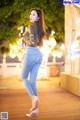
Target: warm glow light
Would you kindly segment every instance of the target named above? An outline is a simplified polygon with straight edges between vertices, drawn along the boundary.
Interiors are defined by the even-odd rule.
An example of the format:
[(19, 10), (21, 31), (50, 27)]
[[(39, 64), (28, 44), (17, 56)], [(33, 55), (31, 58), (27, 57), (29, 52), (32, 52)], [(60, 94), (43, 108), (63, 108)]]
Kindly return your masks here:
[(55, 35), (55, 31), (51, 31), (52, 36), (54, 33)]
[(20, 33), (23, 33), (24, 28), (23, 24), (21, 27), (20, 25)]
[(10, 56), (11, 58), (15, 58), (16, 56), (11, 50), (10, 52)]
[(43, 63), (45, 63), (46, 65), (48, 58), (48, 57), (51, 51), (50, 47), (48, 46), (49, 42), (50, 41), (47, 40), (43, 41), (43, 48), (42, 46), (41, 50), (43, 57)]
[(56, 44), (56, 42), (54, 38), (49, 39), (51, 40), (44, 40), (43, 43), (43, 47), (41, 49), (43, 57), (43, 59), (42, 64), (40, 68), (38, 77), (45, 77), (46, 79), (47, 75), (47, 64), (49, 55), (51, 52), (51, 51)]
[(57, 55), (55, 50), (53, 53), (53, 57), (56, 57)]
[(64, 44), (62, 44), (61, 47), (62, 50), (66, 49), (65, 48)]
[(80, 18), (78, 18), (76, 22), (79, 23), (80, 23)]
[(57, 57), (60, 58), (62, 57), (62, 52), (57, 52)]
[(15, 42), (17, 43), (15, 45), (11, 45), (10, 43), (10, 57), (15, 58), (17, 56), (20, 61), (21, 61), (21, 59), (23, 56), (25, 50), (24, 49), (22, 46), (22, 42), (21, 39)]
[(25, 27), (25, 31), (28, 31), (28, 27)]
[(73, 60), (77, 57), (80, 57), (80, 53), (79, 42), (80, 41), (76, 40), (71, 44), (71, 42), (68, 49), (68, 58), (72, 60)]
[(50, 38), (49, 43), (49, 44), (51, 47), (52, 48), (56, 46), (56, 40), (54, 38)]

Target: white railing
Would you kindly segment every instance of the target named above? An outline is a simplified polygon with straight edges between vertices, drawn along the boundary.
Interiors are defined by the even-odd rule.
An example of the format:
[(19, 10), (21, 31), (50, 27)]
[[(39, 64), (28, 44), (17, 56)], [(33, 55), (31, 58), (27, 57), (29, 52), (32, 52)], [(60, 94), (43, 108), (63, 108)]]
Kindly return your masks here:
[(21, 65), (22, 67), (21, 63), (8, 63), (4, 64), (0, 64), (0, 75), (2, 76), (6, 76), (19, 75), (21, 74), (21, 67), (22, 69)]
[(6, 59), (4, 58), (3, 57), (3, 61), (4, 62), (0, 63), (0, 76), (6, 76), (19, 75), (21, 74), (22, 64), (23, 63), (6, 63)]
[[(3, 58), (3, 63), (0, 63), (0, 76), (13, 76), (13, 75), (18, 75), (21, 76), (21, 72), (22, 72), (22, 63), (6, 63), (6, 59), (5, 58)], [(61, 70), (61, 69), (63, 69), (63, 66), (62, 66), (63, 62), (62, 63), (59, 63), (57, 62), (57, 63), (51, 62), (51, 63), (47, 63), (46, 66), (43, 65), (41, 65), (40, 69), (39, 69), (38, 77), (46, 77), (46, 76), (50, 76), (50, 73), (51, 71), (56, 72), (56, 71), (53, 71), (54, 68), (50, 69), (50, 66), (57, 65), (57, 66), (62, 66), (62, 68), (61, 67), (60, 68), (58, 67), (60, 69), (60, 71), (63, 71), (63, 70)], [(53, 73), (52, 73), (53, 74)], [(55, 74), (55, 73), (54, 73)]]

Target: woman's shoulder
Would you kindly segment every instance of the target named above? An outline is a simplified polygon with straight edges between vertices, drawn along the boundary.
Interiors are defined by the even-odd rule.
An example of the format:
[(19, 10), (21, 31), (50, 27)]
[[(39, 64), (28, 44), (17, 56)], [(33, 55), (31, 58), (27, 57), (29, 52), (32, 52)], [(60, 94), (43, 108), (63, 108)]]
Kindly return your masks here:
[(34, 25), (32, 24), (28, 26), (28, 30), (27, 31), (29, 32), (34, 29)]
[(34, 28), (34, 25), (32, 24), (28, 26), (28, 28), (29, 30)]
[(35, 23), (34, 23), (30, 25), (30, 30), (34, 30), (34, 31), (38, 30), (38, 25)]

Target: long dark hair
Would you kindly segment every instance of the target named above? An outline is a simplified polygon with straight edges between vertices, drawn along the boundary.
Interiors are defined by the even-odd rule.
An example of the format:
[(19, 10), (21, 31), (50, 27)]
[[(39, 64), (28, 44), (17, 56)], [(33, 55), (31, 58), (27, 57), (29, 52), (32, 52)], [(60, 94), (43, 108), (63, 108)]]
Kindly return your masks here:
[(38, 8), (34, 8), (32, 9), (31, 10), (31, 11), (35, 10), (37, 12), (39, 19), (37, 22), (38, 22), (39, 28), (39, 32), (38, 36), (39, 40), (39, 46), (42, 46), (43, 44), (43, 39), (45, 35), (44, 20), (44, 14), (42, 10)]

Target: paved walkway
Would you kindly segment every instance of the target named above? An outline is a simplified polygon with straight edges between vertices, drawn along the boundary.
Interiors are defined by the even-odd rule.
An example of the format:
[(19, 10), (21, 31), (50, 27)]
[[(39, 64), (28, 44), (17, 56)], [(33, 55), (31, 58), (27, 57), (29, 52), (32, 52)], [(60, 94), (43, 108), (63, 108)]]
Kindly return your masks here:
[[(20, 89), (24, 88), (23, 82), (22, 81), (19, 76), (14, 76), (10, 77), (0, 77), (0, 89)], [(48, 84), (52, 84), (52, 86), (59, 86), (60, 77), (47, 77), (49, 78), (45, 78), (37, 79), (37, 86), (42, 88), (43, 87), (48, 87)], [(50, 81), (51, 81), (51, 82), (50, 83)]]
[[(37, 86), (38, 88), (40, 101), (39, 106), (40, 113), (39, 113), (38, 117), (31, 118), (31, 120), (80, 120), (80, 97), (79, 97), (68, 92), (63, 89), (59, 86), (59, 82), (56, 77), (55, 79), (51, 80), (49, 79), (41, 81), (39, 79), (37, 82)], [(8, 112), (9, 119), (7, 120), (29, 120), (29, 118), (27, 118), (25, 114), (28, 113), (29, 113), (29, 109), (31, 108), (31, 100), (26, 91), (24, 88), (18, 88), (17, 90), (15, 86), (15, 89), (10, 89), (12, 88), (6, 89), (0, 89), (0, 112)]]

